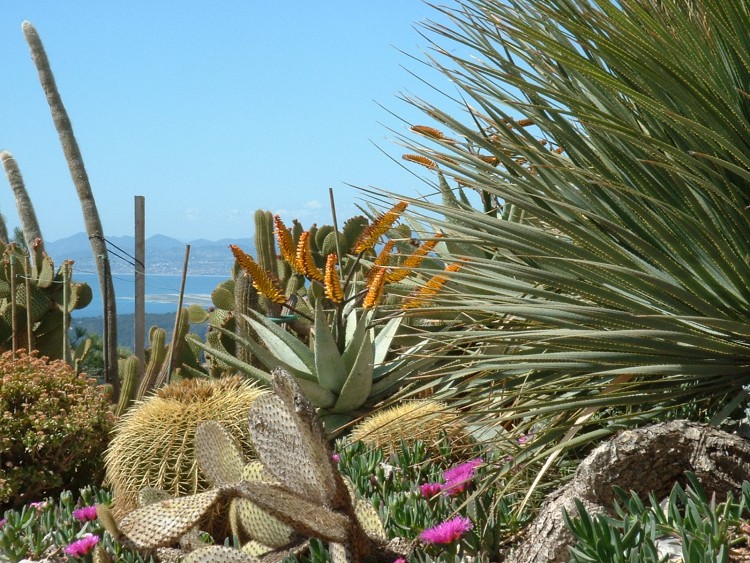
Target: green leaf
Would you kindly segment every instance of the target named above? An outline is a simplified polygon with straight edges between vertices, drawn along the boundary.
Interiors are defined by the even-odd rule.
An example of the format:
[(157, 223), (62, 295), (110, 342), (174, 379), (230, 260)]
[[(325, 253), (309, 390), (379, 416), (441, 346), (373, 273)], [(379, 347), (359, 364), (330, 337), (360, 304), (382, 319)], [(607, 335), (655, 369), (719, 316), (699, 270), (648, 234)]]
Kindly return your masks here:
[(390, 320), (386, 324), (377, 334), (374, 340), (374, 346), (375, 350), (374, 361), (375, 365), (381, 365), (385, 360), (389, 351), (394, 338), (401, 324), (403, 317), (399, 316)]
[(357, 319), (356, 309), (351, 312), (347, 317), (346, 326), (346, 346), (342, 355), (342, 359), (348, 374), (351, 371), (357, 357), (365, 339), (365, 334), (371, 318), (371, 311), (364, 312), (361, 317)]
[(278, 358), (296, 370), (305, 371), (312, 374), (315, 368), (314, 354), (307, 346), (293, 335), (286, 331), (276, 324), (257, 312), (250, 310), (248, 315), (242, 315), (250, 324), (266, 347)]
[(343, 359), (328, 325), (322, 306), (321, 300), (317, 300), (315, 309), (314, 332), (314, 348), (315, 371), (319, 385), (333, 392), (339, 393), (347, 378), (347, 370)]
[(369, 333), (370, 332), (366, 332), (364, 340), (352, 368), (335, 404), (331, 410), (335, 413), (342, 413), (349, 412), (363, 405), (368, 399), (372, 386), (373, 381), (374, 357), (374, 346)]

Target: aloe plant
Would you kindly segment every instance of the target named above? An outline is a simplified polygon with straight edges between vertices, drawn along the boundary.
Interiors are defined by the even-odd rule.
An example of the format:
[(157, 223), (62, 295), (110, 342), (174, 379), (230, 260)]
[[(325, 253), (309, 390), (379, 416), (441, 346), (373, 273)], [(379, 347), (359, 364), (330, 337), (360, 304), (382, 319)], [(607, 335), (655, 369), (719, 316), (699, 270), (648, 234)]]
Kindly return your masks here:
[(319, 409), (328, 430), (333, 431), (341, 425), (366, 412), (376, 403), (402, 384), (406, 377), (433, 364), (434, 360), (429, 357), (415, 357), (428, 341), (424, 340), (394, 357), (390, 357), (394, 341), (402, 321), (401, 317), (392, 318), (378, 330), (370, 326), (374, 311), (359, 312), (354, 308), (347, 314), (342, 337), (343, 345), (339, 345), (319, 303), (315, 310), (314, 335), (312, 346), (307, 345), (266, 317), (252, 312), (245, 318), (263, 343), (243, 339), (230, 331), (223, 331), (237, 341), (239, 345), (247, 347), (268, 371), (264, 371), (227, 354), (222, 354), (193, 336), (193, 342), (212, 354), (220, 353), (219, 359), (251, 377), (270, 383), (270, 370), (281, 367), (291, 373), (310, 400)]
[[(295, 285), (292, 293), (278, 281), (278, 276), (261, 265), (269, 253), (267, 248), (257, 260), (235, 246), (231, 247), (238, 265), (251, 280), (255, 289), (268, 302), (284, 307), (293, 314), (283, 318), (270, 318), (255, 309), (247, 309), (245, 315), (235, 310), (233, 315), (250, 329), (241, 334), (222, 323), (212, 325), (213, 333), (205, 343), (193, 335), (192, 342), (207, 352), (212, 360), (269, 384), (271, 370), (281, 366), (294, 375), (309, 398), (320, 410), (329, 432), (368, 411), (379, 401), (396, 390), (409, 375), (434, 364), (434, 359), (423, 353), (429, 341), (423, 338), (408, 346), (399, 340), (404, 322), (400, 315), (386, 317), (378, 313), (389, 296), (407, 305), (419, 298), (419, 289), (410, 293), (415, 283), (409, 278), (442, 240), (440, 234), (419, 244), (413, 241), (409, 227), (394, 225), (407, 205), (400, 202), (367, 224), (359, 220), (346, 222), (343, 234), (328, 228), (293, 233), (287, 230), (280, 218), (275, 218), (277, 240), (280, 251), (275, 270), (296, 272), (307, 283)], [(303, 316), (311, 325), (304, 334), (284, 325), (297, 316)], [(394, 234), (376, 254), (375, 247), (389, 234)]]

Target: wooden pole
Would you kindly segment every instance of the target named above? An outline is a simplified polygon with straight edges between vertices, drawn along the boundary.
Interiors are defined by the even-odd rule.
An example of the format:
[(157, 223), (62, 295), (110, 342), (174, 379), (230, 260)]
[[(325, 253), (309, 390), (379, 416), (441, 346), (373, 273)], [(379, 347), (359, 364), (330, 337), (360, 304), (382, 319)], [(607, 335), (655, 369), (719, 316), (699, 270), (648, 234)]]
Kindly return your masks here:
[(24, 254), (24, 276), (26, 295), (26, 316), (27, 338), (27, 353), (29, 354), (33, 351), (32, 332), (32, 322), (31, 299), (31, 279), (30, 281), (31, 271), (29, 254)]
[(12, 357), (16, 359), (17, 343), (17, 329), (18, 331), (17, 322), (16, 289), (15, 258), (12, 252), (10, 255), (10, 267), (11, 277), (10, 281), (11, 301), (12, 345)]
[[(110, 327), (110, 318), (107, 312), (110, 298), (109, 289), (109, 284), (102, 284), (103, 292), (102, 296), (103, 318), (103, 362), (104, 372), (108, 377), (110, 373), (110, 351), (109, 340), (111, 336)], [(99, 255), (99, 258), (102, 263), (101, 270), (105, 279), (108, 278), (109, 266), (107, 255)], [(118, 397), (119, 395), (119, 376), (118, 378)]]
[(62, 263), (63, 291), (63, 325), (62, 346), (63, 360), (70, 364), (71, 363), (69, 337), (69, 319), (70, 321), (68, 310), (70, 283), (70, 261), (67, 260)]
[(134, 336), (134, 350), (137, 361), (137, 381), (141, 384), (145, 375), (145, 278), (146, 274), (145, 263), (145, 196), (134, 196), (134, 210), (135, 222), (134, 226), (135, 248), (135, 295)]

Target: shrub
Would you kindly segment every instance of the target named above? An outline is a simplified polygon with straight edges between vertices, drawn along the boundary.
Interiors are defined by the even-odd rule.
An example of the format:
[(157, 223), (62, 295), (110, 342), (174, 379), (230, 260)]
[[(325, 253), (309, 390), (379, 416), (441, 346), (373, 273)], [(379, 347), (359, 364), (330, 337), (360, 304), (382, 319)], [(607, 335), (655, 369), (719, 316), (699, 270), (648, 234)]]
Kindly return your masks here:
[(63, 361), (37, 357), (33, 354), (7, 352), (0, 355), (0, 505), (4, 508), (16, 507), (68, 488), (78, 488), (99, 480), (103, 474), (103, 454), (113, 422), (109, 398), (103, 389), (84, 374), (78, 374)]

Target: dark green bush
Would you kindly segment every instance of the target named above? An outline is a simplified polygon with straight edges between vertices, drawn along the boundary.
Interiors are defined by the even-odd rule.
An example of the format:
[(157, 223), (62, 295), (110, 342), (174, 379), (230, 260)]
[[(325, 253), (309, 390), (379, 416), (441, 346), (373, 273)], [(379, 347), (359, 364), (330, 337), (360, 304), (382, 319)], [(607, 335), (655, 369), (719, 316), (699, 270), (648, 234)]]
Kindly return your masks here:
[(113, 422), (109, 399), (104, 390), (84, 374), (78, 374), (63, 361), (51, 360), (17, 352), (15, 360), (9, 351), (0, 355), (0, 505), (2, 509), (17, 508), (24, 504), (67, 489), (74, 489), (98, 482), (103, 474), (102, 458)]

